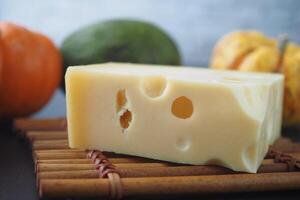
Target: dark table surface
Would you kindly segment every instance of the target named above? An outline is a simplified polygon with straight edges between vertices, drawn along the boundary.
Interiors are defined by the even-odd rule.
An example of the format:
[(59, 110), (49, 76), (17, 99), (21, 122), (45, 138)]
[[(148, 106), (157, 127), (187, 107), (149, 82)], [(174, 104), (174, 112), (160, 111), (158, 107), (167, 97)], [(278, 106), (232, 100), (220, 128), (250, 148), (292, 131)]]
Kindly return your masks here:
[[(25, 142), (16, 136), (11, 129), (9, 124), (4, 126), (0, 129), (0, 200), (16, 200), (20, 199), (25, 200), (34, 200), (38, 199), (35, 186), (35, 181), (34, 168), (32, 160), (31, 151)], [(296, 200), (300, 200), (300, 190), (296, 191), (267, 192), (244, 193), (236, 194), (228, 194), (208, 195), (188, 198), (191, 199), (229, 199), (240, 200), (261, 199), (268, 200), (270, 199), (275, 200), (279, 199)], [(296, 133), (293, 133), (294, 139), (299, 139), (299, 137), (294, 137)]]

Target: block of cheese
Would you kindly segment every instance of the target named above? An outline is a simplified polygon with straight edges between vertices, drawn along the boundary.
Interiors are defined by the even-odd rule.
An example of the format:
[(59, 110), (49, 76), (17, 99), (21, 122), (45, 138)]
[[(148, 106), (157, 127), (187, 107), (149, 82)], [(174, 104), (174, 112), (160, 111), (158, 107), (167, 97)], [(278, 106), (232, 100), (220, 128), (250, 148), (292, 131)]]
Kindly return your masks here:
[(150, 158), (179, 163), (185, 163), (197, 165), (208, 164), (221, 165), (236, 171), (250, 172), (255, 173), (262, 161), (270, 145), (280, 136), (283, 90), (283, 76), (279, 74), (255, 73), (250, 73), (231, 71), (214, 71), (210, 69), (198, 68), (158, 66), (135, 64), (108, 63), (96, 65), (69, 67), (66, 74), (66, 91), (69, 144), (71, 148), (95, 149)]

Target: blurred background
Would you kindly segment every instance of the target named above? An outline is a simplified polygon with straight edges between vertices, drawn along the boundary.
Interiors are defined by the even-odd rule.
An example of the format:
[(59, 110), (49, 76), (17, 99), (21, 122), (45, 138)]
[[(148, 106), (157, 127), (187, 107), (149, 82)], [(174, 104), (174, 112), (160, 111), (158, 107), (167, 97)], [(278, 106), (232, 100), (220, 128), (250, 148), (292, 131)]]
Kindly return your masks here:
[[(289, 34), (291, 40), (299, 43), (300, 39), (299, 35), (300, 31), (300, 1), (294, 0), (247, 0), (243, 1), (233, 0), (221, 1), (223, 0), (191, 0), (187, 1), (177, 0), (93, 0), (61, 0), (57, 1), (49, 0), (0, 0), (0, 20), (7, 20), (21, 24), (33, 30), (40, 31), (53, 39), (57, 46), (60, 46), (62, 41), (68, 34), (85, 25), (98, 21), (115, 18), (129, 18), (138, 19), (154, 23), (170, 34), (177, 44), (182, 56), (182, 61), (183, 65), (206, 67), (208, 66), (211, 52), (217, 40), (226, 33), (239, 29), (255, 29), (263, 32), (267, 35), (275, 37), (284, 32)], [(64, 93), (58, 89), (54, 96), (45, 108), (32, 117), (56, 117), (65, 115), (65, 106)]]

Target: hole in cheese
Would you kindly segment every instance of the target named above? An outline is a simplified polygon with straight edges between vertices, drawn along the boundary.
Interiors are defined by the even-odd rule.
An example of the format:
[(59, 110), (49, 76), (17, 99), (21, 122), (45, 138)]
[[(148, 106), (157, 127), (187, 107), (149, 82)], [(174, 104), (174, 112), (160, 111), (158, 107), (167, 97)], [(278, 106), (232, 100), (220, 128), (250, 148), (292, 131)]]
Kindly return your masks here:
[(172, 104), (172, 112), (176, 117), (184, 119), (191, 117), (191, 116), (193, 113), (193, 104), (191, 100), (184, 96), (181, 96), (174, 100)]
[(117, 94), (116, 103), (116, 109), (118, 113), (123, 107), (124, 107), (127, 102), (126, 96), (125, 94), (125, 90), (119, 90)]
[(145, 94), (148, 96), (153, 98), (161, 96), (165, 89), (167, 84), (167, 80), (162, 76), (149, 76), (144, 78), (142, 84), (142, 88)]
[(122, 131), (124, 132), (126, 128), (127, 129), (128, 128), (132, 119), (132, 114), (129, 110), (125, 110), (125, 111), (120, 117), (120, 124), (123, 129)]
[(129, 126), (132, 120), (132, 114), (128, 107), (127, 102), (128, 101), (126, 96), (126, 92), (124, 88), (123, 90), (119, 90), (116, 97), (116, 107), (117, 113), (119, 117), (120, 124), (122, 128), (122, 132), (124, 132)]
[(176, 144), (177, 148), (181, 150), (181, 151), (185, 151), (189, 149), (190, 145), (190, 141), (189, 140), (185, 138), (179, 137), (178, 139), (177, 137)]

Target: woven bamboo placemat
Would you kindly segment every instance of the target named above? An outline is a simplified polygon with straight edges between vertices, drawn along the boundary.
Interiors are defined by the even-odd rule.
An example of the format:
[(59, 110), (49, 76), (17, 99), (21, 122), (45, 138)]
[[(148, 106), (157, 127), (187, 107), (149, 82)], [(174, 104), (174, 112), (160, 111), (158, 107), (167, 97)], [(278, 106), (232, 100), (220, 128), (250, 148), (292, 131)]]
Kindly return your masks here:
[(24, 138), (28, 143), (32, 149), (33, 160), (35, 164), (37, 190), (41, 198), (56, 197), (109, 197), (115, 199), (120, 199), (124, 197), (135, 197), (147, 195), (157, 196), (180, 195), (196, 195), (212, 193), (245, 192), (258, 191), (291, 190), (296, 190), (300, 189), (300, 144), (284, 138), (278, 140), (275, 145), (271, 147), (260, 168), (257, 174), (253, 174), (234, 172), (224, 167), (203, 165), (197, 166), (176, 164), (138, 157), (91, 150), (70, 149), (68, 146), (68, 140), (66, 128), (66, 121), (63, 117), (62, 119), (49, 119), (41, 120), (19, 119), (15, 120), (14, 124), (14, 128), (20, 137)]

